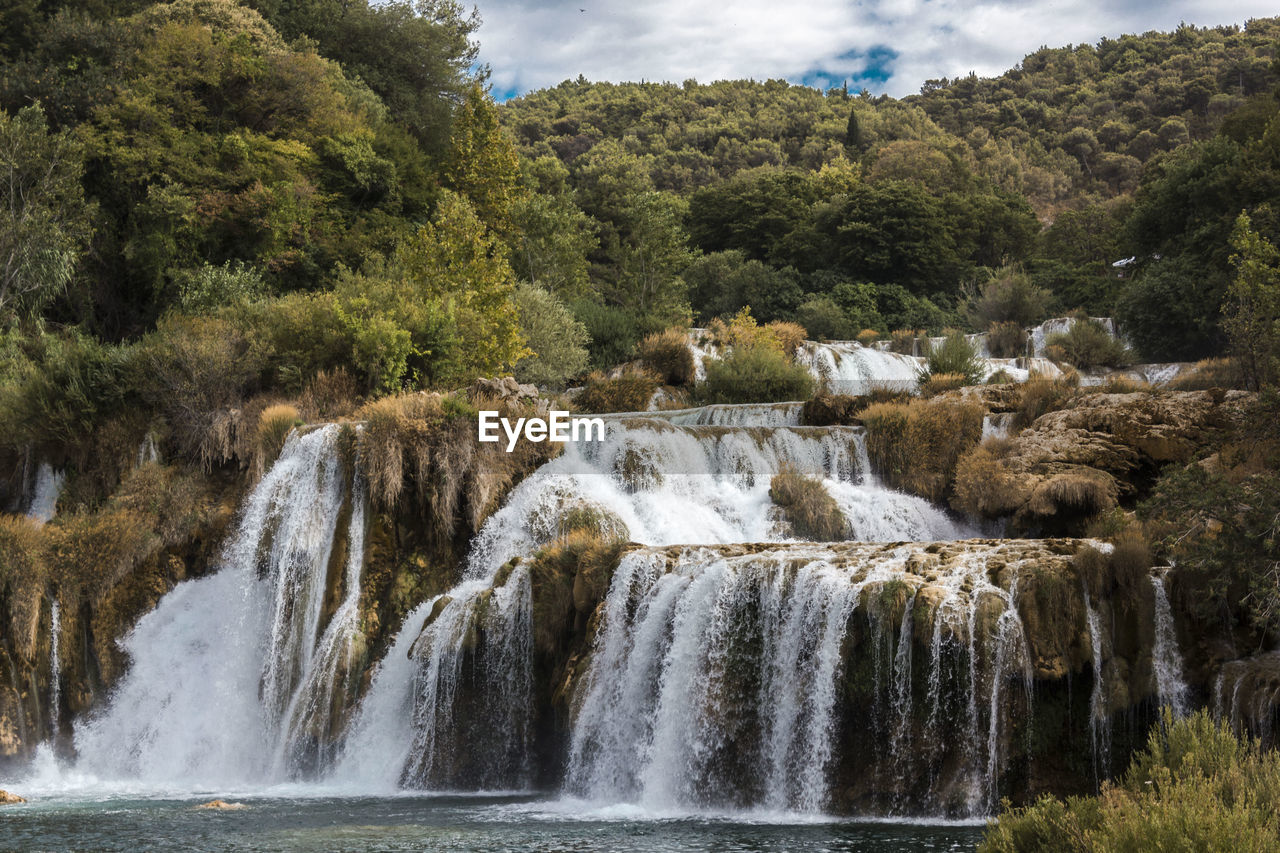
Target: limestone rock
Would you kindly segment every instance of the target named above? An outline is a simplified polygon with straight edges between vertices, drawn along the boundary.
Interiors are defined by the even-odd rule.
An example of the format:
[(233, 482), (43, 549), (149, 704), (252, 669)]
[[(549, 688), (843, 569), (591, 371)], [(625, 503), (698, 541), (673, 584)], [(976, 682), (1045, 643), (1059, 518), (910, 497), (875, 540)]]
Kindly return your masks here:
[(1077, 534), (1084, 519), (1141, 495), (1164, 464), (1189, 461), (1209, 446), (1237, 419), (1248, 396), (1245, 392), (1200, 391), (1188, 392), (1161, 391), (1120, 394), (1097, 393), (1080, 397), (1070, 408), (1049, 412), (1006, 443), (974, 449), (957, 466), (955, 507), (973, 515), (990, 518), (1011, 517), (1013, 533), (1039, 532), (1063, 535)]
[(4, 790), (0, 790), (0, 805), (8, 805), (25, 803), (28, 801), (22, 797)]

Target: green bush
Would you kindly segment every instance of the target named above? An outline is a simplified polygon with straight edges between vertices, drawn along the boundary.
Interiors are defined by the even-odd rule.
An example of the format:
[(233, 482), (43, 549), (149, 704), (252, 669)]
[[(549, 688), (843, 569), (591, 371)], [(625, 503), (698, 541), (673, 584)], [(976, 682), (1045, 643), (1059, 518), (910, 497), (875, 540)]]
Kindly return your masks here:
[(1050, 336), (1046, 342), (1046, 349), (1055, 348), (1059, 350), (1063, 360), (1081, 370), (1086, 370), (1101, 367), (1125, 367), (1133, 362), (1132, 355), (1124, 344), (1115, 338), (1096, 320), (1083, 316), (1076, 316), (1075, 321), (1068, 331)]
[(1162, 723), (1152, 728), (1146, 749), (1135, 756), (1125, 776), (1117, 784), (1105, 784), (1097, 797), (1071, 797), (1064, 802), (1048, 795), (1027, 808), (1007, 809), (988, 829), (979, 853), (1025, 853), (1031, 851), (1086, 853), (1093, 851), (1273, 851), (1280, 842), (1280, 753), (1262, 750), (1256, 741), (1238, 739), (1225, 723), (1216, 722), (1203, 710), (1188, 718), (1175, 721), (1167, 710)]
[(964, 378), (964, 384), (971, 385), (980, 383), (984, 374), (984, 367), (976, 349), (963, 333), (956, 331), (951, 331), (940, 345), (931, 345), (925, 366), (918, 372), (917, 379), (922, 386), (928, 384), (933, 376), (942, 374), (959, 375)]
[(802, 326), (817, 340), (852, 340), (859, 330), (858, 326), (848, 315), (830, 296), (810, 296), (795, 311), (795, 319)]
[(519, 381), (559, 387), (569, 378), (583, 372), (589, 359), (586, 346), (589, 342), (587, 330), (553, 294), (533, 284), (523, 283), (517, 287), (515, 299), (521, 330), (532, 355), (520, 360), (515, 366), (514, 373)]
[(623, 309), (588, 300), (579, 300), (572, 303), (570, 307), (575, 317), (583, 323), (590, 338), (589, 349), (589, 364), (595, 368), (606, 368), (623, 363), (631, 358), (636, 344), (641, 335), (640, 327), (635, 316)]
[(1020, 328), (1032, 326), (1042, 321), (1047, 316), (1052, 297), (1050, 291), (1035, 285), (1029, 276), (1019, 269), (1004, 266), (995, 272), (976, 295), (971, 295), (965, 305), (965, 314), (976, 329), (985, 329), (996, 323), (1014, 323)]
[(258, 298), (264, 295), (267, 288), (261, 273), (254, 268), (237, 261), (234, 265), (229, 262), (221, 266), (214, 266), (207, 263), (200, 267), (179, 271), (173, 275), (179, 296), (179, 303), (183, 311), (189, 314), (210, 312), (226, 305)]
[(764, 345), (736, 347), (722, 359), (710, 360), (706, 363), (706, 379), (694, 388), (694, 398), (705, 404), (723, 403), (778, 402), (809, 399), (814, 389), (814, 380), (806, 368), (790, 360), (778, 350)]

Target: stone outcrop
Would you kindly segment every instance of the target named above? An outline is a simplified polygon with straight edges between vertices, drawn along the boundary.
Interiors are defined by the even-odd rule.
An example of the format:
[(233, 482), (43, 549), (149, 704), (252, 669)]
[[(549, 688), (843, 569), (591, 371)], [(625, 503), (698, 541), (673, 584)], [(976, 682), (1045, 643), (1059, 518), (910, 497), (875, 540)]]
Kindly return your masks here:
[(1160, 391), (1119, 394), (1088, 394), (1078, 398), (1067, 408), (1045, 414), (1010, 440), (985, 444), (971, 452), (957, 465), (955, 507), (976, 516), (992, 519), (1010, 517), (1013, 533), (1077, 534), (1084, 519), (1141, 497), (1165, 464), (1189, 461), (1218, 442), (1224, 429), (1236, 422), (1249, 395), (1244, 392), (1203, 391), (1185, 392)]
[(0, 805), (8, 805), (25, 803), (28, 801), (20, 796), (4, 790), (0, 790)]

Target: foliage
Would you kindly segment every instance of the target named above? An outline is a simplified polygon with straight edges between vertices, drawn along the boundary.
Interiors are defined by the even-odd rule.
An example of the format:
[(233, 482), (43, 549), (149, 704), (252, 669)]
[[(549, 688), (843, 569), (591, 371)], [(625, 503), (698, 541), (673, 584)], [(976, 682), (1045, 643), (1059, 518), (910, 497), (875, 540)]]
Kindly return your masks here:
[(531, 382), (546, 386), (560, 385), (567, 379), (580, 373), (586, 368), (588, 360), (586, 345), (589, 341), (587, 330), (554, 295), (534, 284), (522, 283), (516, 287), (515, 300), (522, 336), (532, 353), (515, 364), (515, 375), (521, 382)]
[(1081, 370), (1086, 370), (1101, 367), (1122, 367), (1132, 363), (1133, 359), (1124, 343), (1112, 336), (1102, 324), (1092, 318), (1077, 315), (1068, 331), (1052, 335), (1046, 341), (1046, 351), (1054, 350), (1060, 357), (1055, 360), (1064, 361)]
[(661, 380), (652, 373), (643, 369), (629, 368), (612, 377), (597, 371), (588, 377), (585, 386), (574, 399), (574, 406), (579, 411), (595, 414), (604, 413), (645, 411)]
[(84, 150), (69, 131), (50, 132), (42, 108), (28, 105), (10, 117), (0, 110), (0, 320), (13, 315), (29, 317), (63, 293), (72, 279), (90, 234), (91, 209), (86, 204), (81, 184)]
[(490, 228), (501, 234), (509, 231), (512, 209), (521, 192), (519, 162), (514, 146), (499, 126), (496, 107), (483, 91), (478, 82), (468, 89), (465, 99), (455, 112), (450, 149), (445, 163), (444, 178), (451, 189), (463, 196), (470, 202), (476, 216)]
[(1249, 387), (1254, 390), (1264, 386), (1274, 386), (1280, 378), (1280, 251), (1268, 240), (1253, 230), (1250, 217), (1243, 212), (1237, 221), (1232, 240), (1232, 261), (1237, 271), (1236, 277), (1229, 287), (1224, 308), (1224, 329), (1230, 339), (1235, 356), (1243, 371)]
[(908, 402), (876, 402), (862, 411), (861, 418), (866, 429), (868, 456), (879, 474), (890, 486), (936, 501), (945, 497), (951, 490), (957, 462), (964, 453), (977, 444), (981, 437), (984, 410), (980, 403), (942, 398), (928, 401), (916, 399)]
[(765, 343), (735, 345), (723, 358), (706, 360), (706, 379), (695, 386), (693, 395), (702, 403), (780, 402), (806, 399), (813, 393), (814, 381), (806, 368), (789, 359), (778, 346)]
[(1027, 334), (1022, 325), (1013, 321), (993, 322), (987, 329), (987, 347), (992, 357), (1001, 358), (1013, 358), (1023, 356), (1027, 351)]
[(981, 330), (996, 324), (1012, 323), (1022, 328), (1036, 325), (1047, 317), (1052, 294), (1047, 290), (1034, 284), (1029, 276), (1020, 269), (1006, 267), (996, 271), (976, 295), (971, 295), (967, 301), (966, 312), (974, 328)]
[(1167, 709), (1160, 724), (1152, 727), (1145, 750), (1135, 755), (1127, 772), (1118, 783), (1105, 783), (1098, 797), (1072, 797), (1064, 801), (1048, 796), (1023, 809), (1006, 809), (997, 821), (991, 822), (979, 850), (985, 853), (1020, 851), (1165, 850), (1266, 850), (1274, 848), (1280, 825), (1275, 803), (1280, 789), (1280, 757), (1274, 751), (1263, 751), (1257, 741), (1237, 739), (1226, 722), (1215, 721), (1207, 710), (1177, 721)]
[(695, 365), (686, 330), (673, 328), (647, 336), (642, 340), (637, 349), (637, 354), (644, 367), (657, 376), (663, 385), (680, 386), (690, 384), (695, 379)]
[(942, 375), (963, 376), (964, 384), (971, 385), (981, 383), (985, 370), (976, 348), (961, 331), (951, 331), (940, 345), (930, 345), (925, 364), (918, 373), (917, 380), (922, 385), (927, 384), (933, 376)]
[(821, 481), (804, 475), (791, 465), (785, 463), (770, 481), (769, 495), (774, 504), (778, 506), (798, 537), (821, 542), (839, 541), (848, 537), (851, 531), (848, 521)]
[(179, 295), (179, 303), (183, 311), (190, 314), (209, 312), (226, 305), (238, 302), (252, 300), (265, 294), (265, 282), (259, 272), (238, 261), (233, 264), (229, 262), (220, 266), (205, 264), (195, 269), (178, 271), (174, 276)]

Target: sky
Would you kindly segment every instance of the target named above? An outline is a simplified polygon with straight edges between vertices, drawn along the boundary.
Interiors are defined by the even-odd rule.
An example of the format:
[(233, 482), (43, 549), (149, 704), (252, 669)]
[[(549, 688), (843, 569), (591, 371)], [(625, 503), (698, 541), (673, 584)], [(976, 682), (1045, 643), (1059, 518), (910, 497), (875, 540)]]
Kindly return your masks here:
[(823, 88), (847, 82), (852, 91), (865, 89), (898, 97), (918, 92), (925, 80), (966, 75), (972, 70), (982, 76), (999, 75), (1040, 46), (1058, 47), (1153, 30), (1173, 30), (1181, 21), (1197, 25), (1242, 24), (1250, 18), (1280, 14), (1277, 4), (1260, 0), (1059, 0), (1055, 2), (944, 0), (652, 0), (474, 0), (484, 22), (478, 32), (481, 60), (491, 66), (493, 95), (501, 100), (581, 76), (593, 81), (665, 81), (778, 78)]

